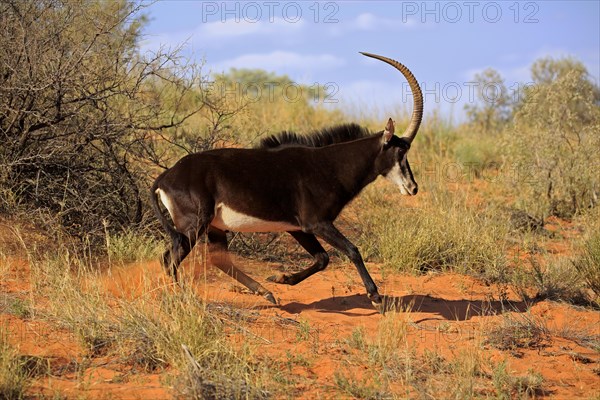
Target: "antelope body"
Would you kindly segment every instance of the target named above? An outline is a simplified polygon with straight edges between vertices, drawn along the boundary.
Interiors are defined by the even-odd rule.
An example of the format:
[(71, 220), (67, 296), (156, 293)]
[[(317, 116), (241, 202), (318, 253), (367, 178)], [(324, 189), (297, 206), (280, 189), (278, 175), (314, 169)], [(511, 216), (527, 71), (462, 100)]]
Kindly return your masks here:
[[(152, 204), (161, 223), (172, 239), (172, 247), (163, 254), (162, 264), (176, 281), (178, 266), (189, 253), (200, 236), (207, 233), (210, 262), (256, 293), (275, 303), (272, 293), (237, 268), (227, 255), (227, 231), (248, 232), (289, 232), (314, 258), (314, 264), (299, 273), (275, 275), (267, 279), (275, 283), (295, 285), (327, 266), (330, 259), (316, 237), (320, 238), (347, 256), (355, 265), (362, 279), (369, 297), (374, 304), (380, 304), (382, 300), (357, 248), (333, 224), (342, 209), (367, 185), (382, 174), (398, 185), (403, 195), (415, 195), (418, 189), (407, 159), (407, 153), (420, 125), (423, 112), (422, 94), (415, 78), (405, 66), (394, 60), (373, 54), (362, 53), (392, 65), (406, 77), (413, 93), (414, 107), (411, 122), (402, 137), (394, 136), (394, 122), (389, 119), (384, 130), (373, 134), (355, 124), (341, 125), (302, 136), (286, 132), (264, 139), (256, 149), (218, 149), (186, 156), (159, 176), (152, 187)], [(168, 211), (172, 224), (160, 210), (158, 198)]]

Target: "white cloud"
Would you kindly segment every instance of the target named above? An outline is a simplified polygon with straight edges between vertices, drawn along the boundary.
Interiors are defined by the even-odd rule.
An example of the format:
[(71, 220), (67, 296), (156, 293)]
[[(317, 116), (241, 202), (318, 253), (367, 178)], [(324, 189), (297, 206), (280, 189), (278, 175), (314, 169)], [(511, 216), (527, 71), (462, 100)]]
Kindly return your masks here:
[(301, 54), (293, 52), (281, 51), (277, 50), (269, 53), (257, 53), (245, 54), (235, 58), (207, 65), (212, 71), (218, 73), (228, 70), (233, 67), (238, 68), (244, 68), (263, 69), (269, 71), (276, 71), (280, 72), (314, 70), (321, 69), (332, 69), (345, 65), (345, 60), (330, 54)]
[(237, 21), (231, 19), (223, 22), (217, 21), (203, 23), (195, 28), (190, 30), (179, 31), (167, 34), (161, 34), (146, 38), (141, 44), (142, 50), (158, 50), (161, 46), (174, 47), (179, 46), (183, 43), (187, 43), (194, 48), (203, 48), (218, 47), (222, 46), (224, 42), (231, 40), (236, 40), (242, 38), (248, 41), (251, 36), (263, 36), (276, 35), (279, 37), (293, 37), (301, 34), (305, 26), (304, 20), (300, 20), (294, 23), (287, 21), (282, 18), (275, 18), (271, 21), (266, 20), (262, 21), (252, 22), (244, 19)]
[(235, 37), (251, 35), (266, 35), (270, 34), (285, 35), (291, 33), (295, 33), (303, 29), (305, 24), (302, 19), (294, 23), (287, 21), (282, 18), (274, 18), (272, 22), (268, 21), (260, 21), (254, 22), (246, 20), (234, 21), (236, 20), (226, 20), (225, 22), (217, 21), (205, 23), (199, 26), (195, 31), (196, 34), (207, 39), (217, 39), (231, 37)]
[(377, 18), (371, 13), (362, 13), (356, 18), (354, 22), (353, 22), (356, 27), (361, 30), (371, 30), (375, 28), (377, 22)]
[(406, 20), (382, 17), (369, 12), (365, 12), (360, 14), (351, 20), (342, 21), (338, 24), (333, 25), (328, 29), (328, 33), (332, 36), (339, 36), (359, 31), (373, 31), (380, 30), (385, 32), (405, 30), (415, 28), (419, 26), (425, 27), (429, 24), (423, 24), (419, 23), (413, 18), (406, 18)]
[[(378, 16), (368, 12), (360, 14), (348, 24), (349, 28), (356, 30), (362, 30), (366, 31), (379, 29), (388, 31), (391, 30), (398, 30), (417, 27), (418, 26), (417, 21), (413, 18), (406, 18), (402, 19), (398, 18), (390, 18)], [(426, 24), (420, 24), (424, 26)]]

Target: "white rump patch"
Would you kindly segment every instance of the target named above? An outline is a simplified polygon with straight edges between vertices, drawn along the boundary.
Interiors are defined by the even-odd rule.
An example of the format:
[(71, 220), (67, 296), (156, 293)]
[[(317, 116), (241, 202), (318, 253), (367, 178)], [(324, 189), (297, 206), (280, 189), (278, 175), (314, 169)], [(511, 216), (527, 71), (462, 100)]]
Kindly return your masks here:
[(166, 193), (159, 188), (155, 191), (159, 197), (162, 203), (167, 210), (172, 220), (174, 220), (173, 205), (170, 198), (168, 197)]
[(229, 207), (223, 203), (219, 203), (216, 207), (215, 211), (215, 215), (211, 223), (211, 225), (218, 229), (226, 231), (247, 232), (277, 232), (296, 231), (301, 229), (299, 227), (285, 222), (264, 220), (238, 212)]

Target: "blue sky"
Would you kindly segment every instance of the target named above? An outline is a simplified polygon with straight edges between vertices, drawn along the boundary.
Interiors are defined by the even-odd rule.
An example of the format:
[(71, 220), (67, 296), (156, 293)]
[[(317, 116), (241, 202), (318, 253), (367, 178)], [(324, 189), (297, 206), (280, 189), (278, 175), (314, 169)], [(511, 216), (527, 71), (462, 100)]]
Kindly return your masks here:
[(501, 73), (511, 94), (516, 96), (520, 87), (529, 80), (529, 68), (533, 61), (544, 56), (572, 56), (583, 62), (596, 82), (600, 82), (600, 1), (466, 1), (449, 2), (397, 1), (265, 1), (243, 2), (201, 1), (159, 1), (145, 10), (150, 18), (141, 48), (152, 51), (162, 45), (174, 47), (185, 42), (184, 54), (206, 62), (205, 71), (222, 72), (233, 68), (258, 68), (287, 75), (295, 81), (306, 84), (329, 85), (335, 92), (330, 101), (339, 108), (374, 107), (381, 110), (411, 99), (401, 76), (390, 67), (360, 55), (358, 51), (366, 51), (394, 58), (408, 66), (417, 77), (425, 93), (426, 112), (436, 109), (459, 120), (463, 117), (463, 106), (472, 100), (474, 74), (490, 66)]

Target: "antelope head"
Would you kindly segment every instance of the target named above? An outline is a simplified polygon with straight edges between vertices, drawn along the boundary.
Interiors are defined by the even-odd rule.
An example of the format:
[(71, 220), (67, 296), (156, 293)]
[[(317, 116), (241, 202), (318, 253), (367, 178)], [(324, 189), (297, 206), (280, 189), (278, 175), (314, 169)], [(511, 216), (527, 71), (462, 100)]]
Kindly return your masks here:
[(416, 79), (407, 67), (397, 61), (386, 57), (368, 53), (361, 52), (363, 55), (380, 60), (392, 66), (401, 72), (408, 82), (413, 95), (413, 112), (409, 125), (400, 137), (394, 135), (395, 129), (393, 119), (389, 119), (383, 132), (382, 139), (383, 150), (388, 161), (386, 169), (382, 173), (385, 177), (398, 186), (403, 195), (416, 195), (418, 190), (418, 185), (414, 179), (407, 156), (407, 154), (418, 131), (423, 115), (423, 98), (421, 90)]

